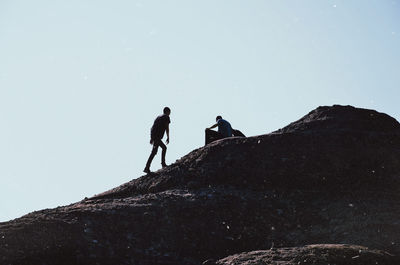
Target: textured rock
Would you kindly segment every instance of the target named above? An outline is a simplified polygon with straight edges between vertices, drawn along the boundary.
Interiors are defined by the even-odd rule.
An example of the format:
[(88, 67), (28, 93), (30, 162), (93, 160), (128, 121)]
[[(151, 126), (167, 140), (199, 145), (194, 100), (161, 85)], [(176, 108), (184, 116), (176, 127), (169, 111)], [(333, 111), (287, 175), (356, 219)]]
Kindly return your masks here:
[[(398, 191), (400, 187), (400, 124), (394, 119), (378, 112), (346, 106), (319, 107), (298, 121), (274, 133), (254, 137), (223, 139), (193, 151), (167, 168), (131, 181), (107, 192), (68, 206), (35, 212), (10, 222), (0, 224), (0, 264), (201, 264), (205, 261), (218, 260), (237, 253), (274, 248), (294, 247), (306, 256), (309, 250), (300, 246), (315, 244), (355, 244), (388, 252), (397, 256), (386, 259), (392, 263), (381, 264), (399, 264), (397, 258), (400, 253), (400, 212)], [(349, 250), (342, 248), (343, 253)]]
[(393, 264), (394, 260), (392, 255), (381, 251), (370, 250), (366, 248), (358, 246), (338, 245), (311, 245), (306, 247), (284, 248), (275, 250), (257, 251), (234, 255), (220, 260), (213, 264), (222, 265), (266, 265), (270, 264), (283, 265), (312, 265), (319, 264), (324, 265), (328, 264), (343, 265), (377, 265), (375, 264), (386, 265)]

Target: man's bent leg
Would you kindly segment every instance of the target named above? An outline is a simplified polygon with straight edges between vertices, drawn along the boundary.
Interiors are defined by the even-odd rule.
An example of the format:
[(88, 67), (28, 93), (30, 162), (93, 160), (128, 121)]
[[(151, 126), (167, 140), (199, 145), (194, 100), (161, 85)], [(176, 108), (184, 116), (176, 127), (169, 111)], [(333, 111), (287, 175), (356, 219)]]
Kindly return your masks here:
[(153, 159), (157, 153), (158, 147), (157, 141), (154, 141), (154, 142), (151, 154), (150, 155), (146, 164), (145, 171), (150, 171), (150, 166)]
[(206, 145), (217, 140), (225, 138), (220, 134), (220, 133), (210, 129), (206, 129), (205, 132), (205, 145)]
[(162, 167), (166, 167), (167, 166), (165, 160), (167, 148), (165, 144), (160, 140), (159, 146), (162, 148), (162, 154), (161, 161)]

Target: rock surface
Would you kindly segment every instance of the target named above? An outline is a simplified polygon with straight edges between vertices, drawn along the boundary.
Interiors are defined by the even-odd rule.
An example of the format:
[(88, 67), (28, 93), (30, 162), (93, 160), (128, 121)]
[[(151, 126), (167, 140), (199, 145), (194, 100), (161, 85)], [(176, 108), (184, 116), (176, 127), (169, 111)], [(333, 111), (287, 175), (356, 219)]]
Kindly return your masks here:
[[(35, 212), (12, 221), (0, 224), (0, 264), (201, 264), (207, 260), (218, 260), (216, 264), (276, 264), (267, 260), (272, 252), (264, 251), (259, 252), (260, 263), (249, 263), (238, 258), (244, 255), (239, 253), (274, 248), (276, 261), (288, 255), (295, 258), (318, 253), (319, 261), (297, 264), (359, 264), (353, 254), (361, 249), (373, 257), (379, 258), (379, 264), (399, 264), (400, 246), (400, 210), (399, 206), (400, 170), (400, 124), (389, 116), (375, 111), (337, 105), (330, 107), (319, 107), (301, 119), (274, 133), (252, 137), (223, 139), (193, 151), (167, 168), (131, 181), (116, 188), (72, 205)], [(311, 244), (347, 244), (358, 245), (387, 252), (396, 256), (355, 246), (332, 247), (327, 245), (302, 247)], [(346, 257), (337, 262), (334, 255)], [(327, 256), (328, 263), (322, 261)]]
[(252, 265), (266, 265), (270, 264), (289, 265), (308, 265), (322, 264), (351, 265), (377, 265), (375, 264), (386, 265), (393, 264), (393, 259), (390, 254), (380, 251), (370, 250), (366, 248), (358, 246), (340, 245), (309, 245), (311, 246), (288, 248), (282, 248), (274, 250), (256, 251), (229, 256), (213, 264), (220, 265), (237, 265), (241, 264)]

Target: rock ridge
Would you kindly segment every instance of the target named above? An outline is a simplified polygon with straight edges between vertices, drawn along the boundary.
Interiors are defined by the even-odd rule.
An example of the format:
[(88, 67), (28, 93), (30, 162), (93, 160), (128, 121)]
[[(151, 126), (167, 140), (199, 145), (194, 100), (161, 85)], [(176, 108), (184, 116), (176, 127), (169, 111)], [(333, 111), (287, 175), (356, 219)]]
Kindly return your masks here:
[[(289, 189), (308, 189), (317, 184), (319, 189), (334, 192), (346, 190), (353, 192), (355, 186), (363, 187), (363, 191), (379, 192), (396, 192), (400, 188), (397, 167), (399, 160), (399, 154), (397, 148), (400, 143), (400, 124), (390, 116), (371, 110), (358, 109), (350, 106), (343, 106), (335, 105), (331, 107), (320, 107), (310, 113), (299, 120), (277, 131), (270, 134), (244, 138), (236, 137), (215, 142), (193, 151), (179, 160), (168, 168), (129, 182), (121, 186), (99, 195), (95, 198), (108, 197), (128, 196), (150, 192), (157, 192), (173, 188), (196, 188), (220, 185), (231, 185), (242, 188), (249, 187), (256, 189), (264, 189), (270, 187)], [(363, 174), (363, 178), (358, 177)]]

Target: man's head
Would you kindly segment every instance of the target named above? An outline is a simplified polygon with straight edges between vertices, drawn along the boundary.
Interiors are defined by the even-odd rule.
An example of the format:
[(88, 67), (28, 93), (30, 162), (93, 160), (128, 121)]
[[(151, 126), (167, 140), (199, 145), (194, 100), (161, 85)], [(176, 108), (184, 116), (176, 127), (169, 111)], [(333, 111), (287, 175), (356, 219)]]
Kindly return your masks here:
[(218, 115), (216, 118), (216, 121), (220, 120), (221, 118), (222, 120), (222, 117)]
[(165, 107), (163, 110), (163, 113), (167, 115), (171, 115), (170, 114), (171, 111), (169, 107)]

